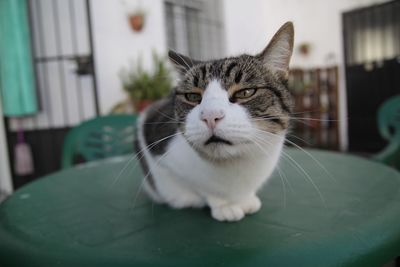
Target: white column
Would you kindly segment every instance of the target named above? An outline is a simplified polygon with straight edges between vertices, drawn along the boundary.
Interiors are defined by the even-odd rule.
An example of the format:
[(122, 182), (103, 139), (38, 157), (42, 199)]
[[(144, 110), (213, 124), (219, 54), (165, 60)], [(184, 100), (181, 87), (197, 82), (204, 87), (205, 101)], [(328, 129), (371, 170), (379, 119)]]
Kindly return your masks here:
[(6, 138), (6, 134), (4, 122), (3, 118), (2, 107), (1, 94), (0, 96), (0, 189), (4, 190), (5, 192), (10, 193), (13, 191), (11, 179), (10, 167), (9, 162), (7, 145)]

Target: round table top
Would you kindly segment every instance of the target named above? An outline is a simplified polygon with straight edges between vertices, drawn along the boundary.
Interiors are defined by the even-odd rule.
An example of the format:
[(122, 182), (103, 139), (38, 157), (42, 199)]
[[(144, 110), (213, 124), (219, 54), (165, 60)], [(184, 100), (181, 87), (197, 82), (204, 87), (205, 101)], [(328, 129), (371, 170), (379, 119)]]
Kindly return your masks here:
[[(61, 171), (38, 180), (20, 189), (0, 206), (0, 266), (232, 266), (379, 266), (397, 256), (400, 248), (400, 174), (395, 170), (380, 164), (357, 157), (336, 153), (312, 150), (307, 150), (311, 155), (298, 150), (287, 149), (279, 167), (268, 184), (259, 193), (263, 206), (258, 213), (235, 223), (221, 223), (211, 218), (208, 209), (173, 210), (165, 206), (151, 203), (140, 189), (142, 174), (136, 160), (129, 161), (125, 158), (113, 159)], [(297, 163), (290, 162), (292, 157)]]

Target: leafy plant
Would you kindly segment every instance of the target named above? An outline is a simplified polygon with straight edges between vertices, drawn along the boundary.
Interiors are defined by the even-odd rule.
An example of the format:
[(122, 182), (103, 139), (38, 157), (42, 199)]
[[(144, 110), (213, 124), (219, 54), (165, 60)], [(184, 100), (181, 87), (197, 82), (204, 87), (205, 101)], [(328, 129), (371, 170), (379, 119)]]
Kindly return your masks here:
[(140, 59), (135, 66), (133, 66), (128, 69), (121, 69), (120, 76), (124, 91), (128, 93), (133, 102), (139, 102), (144, 100), (153, 101), (157, 100), (165, 96), (170, 92), (172, 85), (172, 81), (169, 70), (166, 65), (165, 61), (161, 58), (155, 53), (153, 53), (153, 60), (154, 70), (150, 72), (143, 69)]

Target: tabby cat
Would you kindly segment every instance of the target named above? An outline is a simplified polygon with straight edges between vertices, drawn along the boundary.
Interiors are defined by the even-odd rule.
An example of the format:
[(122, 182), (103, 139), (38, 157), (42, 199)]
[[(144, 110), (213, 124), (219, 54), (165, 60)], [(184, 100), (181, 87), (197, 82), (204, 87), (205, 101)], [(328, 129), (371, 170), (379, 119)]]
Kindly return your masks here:
[(289, 63), (293, 48), (294, 29), (292, 22), (287, 22), (278, 31), (265, 49), (255, 56), (245, 54), (235, 57), (206, 61), (198, 61), (171, 51), (168, 56), (180, 73), (180, 81), (170, 96), (155, 103), (145, 110), (139, 118), (136, 151), (145, 155), (141, 159), (141, 165), (147, 175), (143, 183), (146, 192), (156, 203), (164, 203), (174, 208), (181, 208), (210, 206), (212, 218), (221, 221), (238, 221), (246, 215), (257, 212), (262, 205), (256, 194), (262, 185), (267, 181), (278, 162), (289, 124), (289, 118), (292, 108), (292, 99), (287, 87)]

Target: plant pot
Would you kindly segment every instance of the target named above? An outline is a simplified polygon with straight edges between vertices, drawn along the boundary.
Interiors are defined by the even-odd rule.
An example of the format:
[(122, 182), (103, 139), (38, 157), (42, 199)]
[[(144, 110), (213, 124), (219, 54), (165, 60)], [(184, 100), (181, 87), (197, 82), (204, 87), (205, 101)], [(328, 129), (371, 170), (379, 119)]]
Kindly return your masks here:
[(307, 56), (310, 52), (311, 45), (308, 43), (303, 43), (299, 45), (299, 50), (300, 54), (305, 55), (303, 56)]
[(139, 101), (135, 101), (135, 108), (137, 112), (141, 112), (150, 105), (151, 105), (153, 101), (149, 100), (141, 100)]
[(140, 32), (143, 28), (144, 24), (144, 15), (140, 14), (136, 14), (138, 15), (133, 15), (129, 16), (129, 20), (131, 28), (136, 32)]

